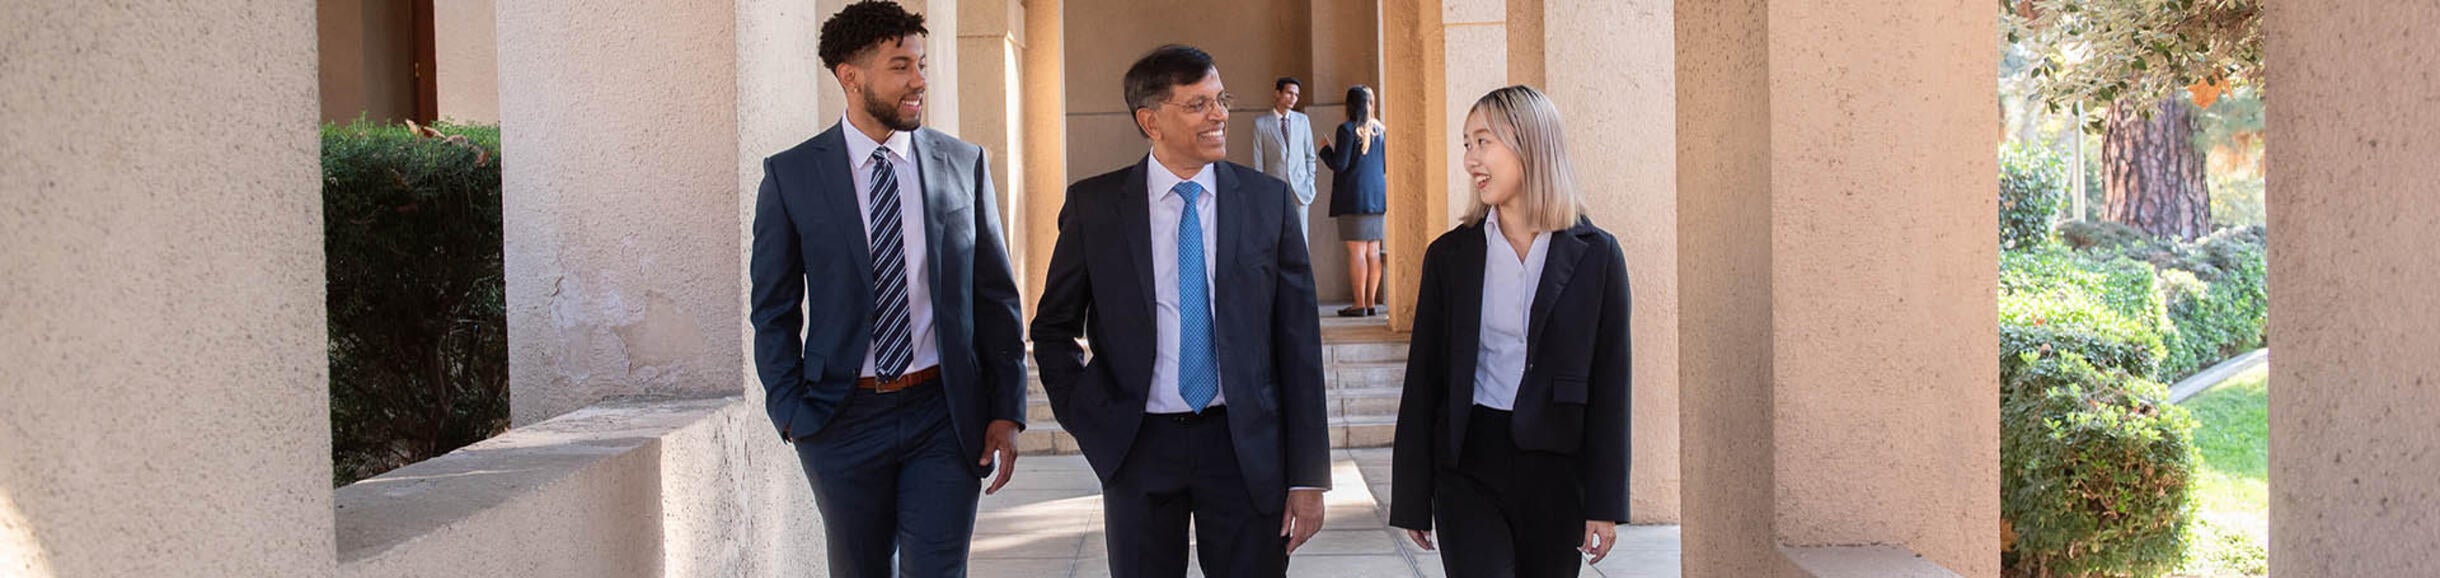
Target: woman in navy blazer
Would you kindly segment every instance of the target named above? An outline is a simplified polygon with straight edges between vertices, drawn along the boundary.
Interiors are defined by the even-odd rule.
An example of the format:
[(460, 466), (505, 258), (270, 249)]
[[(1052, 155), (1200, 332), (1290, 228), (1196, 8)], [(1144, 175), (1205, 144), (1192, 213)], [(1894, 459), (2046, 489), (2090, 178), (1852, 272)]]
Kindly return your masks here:
[(1348, 120), (1337, 127), (1335, 139), (1325, 140), (1319, 152), (1322, 162), (1335, 172), (1329, 213), (1337, 222), (1348, 253), (1349, 279), (1355, 305), (1337, 312), (1343, 318), (1378, 315), (1377, 299), (1383, 268), (1381, 251), (1386, 205), (1385, 180), (1384, 125), (1376, 118), (1371, 90), (1361, 84), (1349, 88), (1346, 104)]
[(1628, 276), (1619, 243), (1588, 220), (1573, 180), (1557, 111), (1547, 98), (1530, 87), (1511, 85), (1477, 100), (1464, 126), (1465, 164), (1476, 199), (1462, 225), (1438, 238), (1426, 251), (1403, 396), (1396, 427), (1390, 525), (1407, 529), (1411, 540), (1430, 551), (1434, 526), (1446, 547), (1441, 556), (1448, 577), (1574, 576), (1584, 553), (1599, 561), (1613, 545), (1616, 524), (1625, 521), (1629, 407)]

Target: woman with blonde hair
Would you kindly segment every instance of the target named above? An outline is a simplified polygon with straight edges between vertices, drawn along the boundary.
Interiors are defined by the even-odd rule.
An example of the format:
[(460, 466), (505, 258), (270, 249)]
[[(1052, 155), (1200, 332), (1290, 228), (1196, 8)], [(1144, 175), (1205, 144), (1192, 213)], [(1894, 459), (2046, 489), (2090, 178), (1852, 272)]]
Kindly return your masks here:
[(1383, 266), (1381, 252), (1386, 208), (1385, 147), (1384, 126), (1378, 119), (1374, 96), (1369, 88), (1357, 84), (1348, 90), (1346, 103), (1348, 119), (1337, 128), (1335, 140), (1324, 140), (1319, 152), (1322, 162), (1334, 171), (1330, 214), (1338, 223), (1348, 254), (1349, 278), (1354, 305), (1337, 313), (1345, 318), (1378, 315), (1377, 301)]
[(1426, 250), (1408, 366), (1395, 434), (1391, 525), (1405, 529), (1418, 546), (1434, 550), (1432, 531), (1437, 526), (1446, 575), (1458, 578), (1574, 576), (1584, 554), (1598, 562), (1614, 544), (1616, 524), (1626, 521), (1629, 398), (1628, 277), (1619, 241), (1587, 220), (1567, 154), (1559, 113), (1545, 96), (1529, 86), (1512, 86), (1491, 92), (1474, 103), (1463, 128), (1464, 160), (1475, 200), (1462, 225), (1436, 239)]

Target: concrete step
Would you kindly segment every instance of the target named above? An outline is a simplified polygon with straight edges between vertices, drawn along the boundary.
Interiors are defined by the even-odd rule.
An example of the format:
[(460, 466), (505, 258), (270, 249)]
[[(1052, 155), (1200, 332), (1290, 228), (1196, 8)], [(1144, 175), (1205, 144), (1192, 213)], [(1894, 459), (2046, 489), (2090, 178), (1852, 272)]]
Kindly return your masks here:
[[(1331, 390), (1326, 402), (1330, 417), (1337, 418), (1382, 417), (1395, 417), (1399, 405), (1402, 389), (1396, 387), (1356, 388)], [(1028, 399), (1027, 417), (1030, 423), (1038, 424), (1054, 422), (1056, 417), (1046, 396), (1033, 396)]]
[[(1337, 362), (1326, 365), (1324, 371), (1325, 387), (1332, 390), (1347, 389), (1390, 388), (1402, 387), (1406, 361), (1401, 359), (1387, 362)], [(1043, 387), (1037, 375), (1028, 374), (1028, 397), (1039, 398), (1045, 396)]]
[[(1388, 447), (1394, 440), (1395, 415), (1333, 418), (1328, 424), (1333, 449)], [(1029, 455), (1062, 455), (1078, 453), (1073, 437), (1059, 427), (1055, 421), (1045, 420), (1032, 423), (1026, 431), (1019, 435), (1019, 452)]]

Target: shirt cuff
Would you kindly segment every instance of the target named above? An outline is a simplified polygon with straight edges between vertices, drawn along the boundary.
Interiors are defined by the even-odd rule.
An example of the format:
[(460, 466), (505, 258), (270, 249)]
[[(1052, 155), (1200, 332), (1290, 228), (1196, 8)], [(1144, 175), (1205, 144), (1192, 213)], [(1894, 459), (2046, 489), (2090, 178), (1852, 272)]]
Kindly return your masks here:
[(1307, 490), (1314, 490), (1327, 491), (1329, 488), (1319, 487), (1297, 486), (1293, 486), (1289, 489), (1292, 491)]

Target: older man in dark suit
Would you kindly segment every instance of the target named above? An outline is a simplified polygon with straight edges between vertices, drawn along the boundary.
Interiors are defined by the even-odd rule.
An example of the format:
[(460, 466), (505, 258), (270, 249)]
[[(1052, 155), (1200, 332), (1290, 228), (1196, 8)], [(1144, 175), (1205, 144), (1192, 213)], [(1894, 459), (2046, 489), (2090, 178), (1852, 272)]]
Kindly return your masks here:
[(1285, 183), (1224, 160), (1229, 97), (1209, 55), (1191, 47), (1167, 45), (1142, 58), (1125, 75), (1125, 95), (1135, 121), (1153, 148), (1143, 162), (1071, 185), (1033, 329), (1039, 370), (1056, 415), (1101, 478), (1112, 576), (1177, 578), (1186, 574), (1188, 520), (1192, 520), (1204, 574), (1217, 577), (1284, 576), (1288, 554), (1319, 530), (1330, 475), (1317, 309), (1309, 261), (1295, 214), (1296, 200)]

